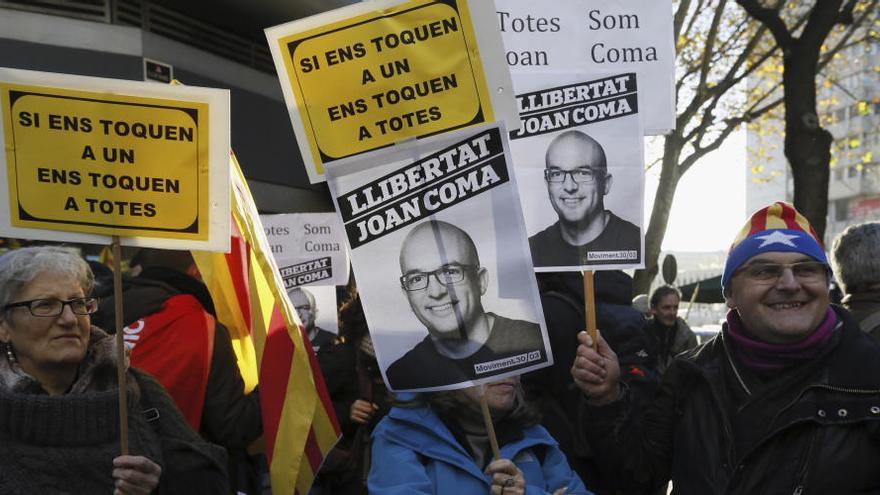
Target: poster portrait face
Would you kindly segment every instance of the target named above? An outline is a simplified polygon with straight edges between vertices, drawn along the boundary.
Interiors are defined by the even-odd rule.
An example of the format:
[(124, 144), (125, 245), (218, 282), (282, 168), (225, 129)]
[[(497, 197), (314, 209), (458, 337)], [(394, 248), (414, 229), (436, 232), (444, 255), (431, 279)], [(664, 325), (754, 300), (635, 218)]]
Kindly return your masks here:
[(293, 305), (296, 310), (303, 325), (306, 329), (310, 329), (314, 327), (317, 307), (314, 296), (308, 290), (297, 288), (289, 291), (289, 296)]
[(444, 222), (426, 222), (411, 231), (405, 240), (400, 254), (401, 284), (413, 313), (434, 338), (454, 339), (467, 334), (467, 330), (473, 326), (477, 317), (485, 313), (480, 299), (486, 291), (488, 281), (486, 268), (481, 267), (474, 243), (464, 231)]
[(610, 190), (612, 177), (608, 175), (605, 154), (600, 144), (595, 139), (580, 131), (575, 130), (562, 133), (550, 143), (546, 155), (544, 177), (551, 205), (563, 222), (578, 224), (604, 210), (604, 197)]
[(644, 211), (644, 145), (636, 75), (631, 73), (603, 75), (550, 71), (538, 74), (518, 74), (514, 81), (524, 126), (510, 134), (512, 152), (533, 263), (536, 271), (567, 271), (641, 268), (644, 263), (643, 215)]
[(336, 286), (310, 286), (302, 288), (294, 288), (286, 291), (305, 329), (311, 331), (318, 329), (333, 334), (338, 334), (338, 322)]
[(513, 175), (505, 131), (496, 125), (444, 135), (327, 167), (328, 183), (345, 229), (358, 289), (380, 368), (388, 388), (395, 391), (435, 391), (465, 387), (527, 372), (551, 364), (552, 360)]

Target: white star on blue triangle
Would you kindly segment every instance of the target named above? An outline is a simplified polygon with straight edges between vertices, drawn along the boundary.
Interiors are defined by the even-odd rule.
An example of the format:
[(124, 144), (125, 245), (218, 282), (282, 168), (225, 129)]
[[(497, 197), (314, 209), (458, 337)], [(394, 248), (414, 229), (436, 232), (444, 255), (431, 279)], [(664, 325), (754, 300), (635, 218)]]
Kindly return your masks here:
[(797, 247), (795, 243), (792, 242), (792, 239), (796, 239), (800, 236), (796, 235), (786, 234), (780, 231), (775, 231), (770, 234), (762, 236), (756, 236), (757, 239), (761, 239), (763, 242), (758, 247), (759, 249), (769, 245), (776, 244), (777, 243), (792, 247)]

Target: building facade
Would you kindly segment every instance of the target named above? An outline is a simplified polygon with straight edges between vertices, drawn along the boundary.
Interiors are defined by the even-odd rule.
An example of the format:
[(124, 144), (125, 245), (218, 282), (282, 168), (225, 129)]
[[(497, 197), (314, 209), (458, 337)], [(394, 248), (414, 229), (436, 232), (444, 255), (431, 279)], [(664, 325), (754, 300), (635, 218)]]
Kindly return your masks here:
[[(849, 225), (871, 220), (880, 220), (880, 42), (876, 40), (851, 46), (840, 52), (817, 79), (819, 116), (822, 124), (834, 137), (830, 178), (828, 220), (825, 236), (826, 244)], [(748, 165), (746, 192), (746, 206), (748, 214), (774, 201), (781, 199), (791, 202), (793, 198), (793, 179), (783, 151), (784, 122), (769, 118), (749, 126), (747, 135)], [(758, 80), (750, 84), (761, 84)]]
[(230, 90), (232, 148), (240, 163), (259, 209), (266, 213), (334, 211), (332, 203), (325, 184), (309, 184), (269, 50), (262, 29), (350, 2), (346, 0), (327, 0), (324, 5), (307, 5), (301, 2), (277, 2), (275, 7), (228, 0), (185, 2), (162, 0), (63, 0), (51, 2), (37, 2), (22, 0), (0, 0), (0, 66), (11, 68), (131, 80), (144, 80), (147, 75), (146, 61), (157, 61), (173, 69), (173, 77), (186, 85), (225, 88)]

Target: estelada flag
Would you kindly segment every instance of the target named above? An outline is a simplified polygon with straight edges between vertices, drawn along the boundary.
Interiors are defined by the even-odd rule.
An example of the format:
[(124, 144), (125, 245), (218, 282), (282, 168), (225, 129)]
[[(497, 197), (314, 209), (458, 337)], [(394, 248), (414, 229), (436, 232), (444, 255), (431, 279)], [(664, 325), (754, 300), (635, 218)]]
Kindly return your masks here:
[(339, 438), (340, 430), (324, 382), (308, 340), (304, 336), (299, 319), (287, 296), (252, 197), (236, 159), (233, 154), (230, 160), (232, 192), (232, 229), (231, 250), (228, 254), (193, 251), (193, 256), (214, 300), (218, 319), (228, 326), (248, 392), (259, 382), (266, 454), (268, 458), (273, 494), (307, 494), (325, 456)]

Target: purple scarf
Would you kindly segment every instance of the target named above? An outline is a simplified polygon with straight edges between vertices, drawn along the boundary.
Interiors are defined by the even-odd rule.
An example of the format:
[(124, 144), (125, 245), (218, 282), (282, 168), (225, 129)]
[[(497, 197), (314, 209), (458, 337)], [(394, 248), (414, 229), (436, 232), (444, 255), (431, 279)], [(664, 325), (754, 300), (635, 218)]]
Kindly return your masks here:
[(816, 330), (803, 340), (793, 344), (776, 344), (768, 343), (754, 339), (746, 330), (736, 310), (730, 310), (727, 314), (727, 327), (726, 332), (733, 342), (732, 351), (737, 360), (749, 369), (757, 371), (773, 371), (785, 369), (812, 359), (820, 352), (830, 339), (838, 320), (834, 311), (829, 307), (825, 317)]

